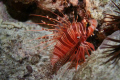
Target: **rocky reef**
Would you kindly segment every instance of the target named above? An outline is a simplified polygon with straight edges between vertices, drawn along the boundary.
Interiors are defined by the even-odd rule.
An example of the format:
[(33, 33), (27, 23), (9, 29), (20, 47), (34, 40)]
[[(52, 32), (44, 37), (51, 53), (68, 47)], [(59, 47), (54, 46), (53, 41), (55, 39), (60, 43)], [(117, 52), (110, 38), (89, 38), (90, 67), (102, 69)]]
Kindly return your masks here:
[[(110, 36), (110, 37), (115, 39), (120, 40), (120, 31), (116, 32), (118, 33), (112, 33), (118, 30), (118, 28), (113, 30), (110, 27), (113, 25), (106, 26), (106, 23), (102, 22), (104, 21), (105, 14), (110, 14), (114, 15), (119, 16), (120, 14), (115, 12), (114, 10), (120, 11), (116, 8), (116, 6), (110, 0), (61, 0), (3, 0), (5, 1), (0, 1), (0, 79), (3, 80), (119, 80), (120, 78), (120, 68), (119, 70), (120, 64), (120, 59), (118, 62), (115, 66), (113, 65), (111, 60), (108, 64), (102, 64), (110, 58), (108, 57), (103, 57), (107, 55), (103, 52), (110, 49), (100, 49), (101, 46), (103, 46), (103, 40), (108, 37), (107, 36), (115, 34), (114, 36)], [(40, 50), (43, 46), (34, 47), (37, 45), (39, 45), (42, 40), (38, 39), (39, 40), (32, 40), (37, 38), (51, 33), (53, 32), (45, 31), (41, 31), (35, 32), (29, 30), (38, 30), (42, 29), (43, 25), (34, 24), (32, 23), (31, 25), (31, 22), (38, 22), (44, 19), (42, 18), (38, 19), (39, 18), (28, 16), (33, 13), (43, 15), (45, 16), (48, 15), (53, 18), (57, 17), (50, 12), (53, 12), (60, 15), (59, 11), (63, 13), (68, 16), (69, 20), (73, 18), (73, 11), (76, 11), (75, 15), (79, 15), (79, 21), (81, 21), (81, 16), (85, 16), (84, 12), (83, 14), (78, 14), (83, 12), (84, 10), (88, 11), (91, 14), (90, 18), (95, 18), (98, 22), (97, 32), (96, 30), (95, 33), (94, 37), (92, 37), (93, 41), (91, 39), (91, 42), (95, 45), (96, 49), (96, 50), (92, 52), (90, 56), (83, 65), (79, 65), (77, 70), (74, 68), (66, 70), (69, 64), (69, 63), (60, 68), (61, 69), (57, 71), (57, 74), (51, 74), (51, 71), (52, 67), (50, 63), (50, 58), (54, 47), (52, 45), (41, 51)], [(119, 45), (120, 43), (114, 42), (109, 40), (105, 43), (112, 45)], [(120, 0), (111, 0), (114, 2), (119, 6), (120, 4)], [(86, 7), (85, 4), (81, 5), (79, 4), (82, 4), (82, 2), (86, 2)], [(43, 28), (48, 28), (48, 26), (46, 26)], [(108, 31), (106, 30), (112, 30), (110, 31), (106, 32)], [(22, 7), (17, 7), (17, 6), (21, 6)], [(88, 15), (87, 11), (86, 15)], [(96, 41), (95, 43), (93, 42)], [(48, 44), (47, 42), (46, 45)]]

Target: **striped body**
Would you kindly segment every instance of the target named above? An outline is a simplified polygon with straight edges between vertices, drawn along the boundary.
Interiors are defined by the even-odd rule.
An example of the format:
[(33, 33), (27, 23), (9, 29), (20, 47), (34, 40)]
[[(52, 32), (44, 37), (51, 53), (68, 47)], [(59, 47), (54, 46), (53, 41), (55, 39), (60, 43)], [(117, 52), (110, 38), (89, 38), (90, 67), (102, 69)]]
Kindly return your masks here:
[[(70, 61), (73, 63), (75, 63), (76, 67), (78, 66), (76, 65), (83, 63), (85, 60), (85, 54), (87, 53), (89, 55), (88, 49), (89, 50), (91, 51), (94, 50), (94, 46), (90, 43), (85, 40), (88, 38), (92, 33), (93, 35), (93, 32), (97, 25), (97, 21), (93, 19), (88, 21), (90, 22), (91, 25), (88, 28), (87, 30), (87, 28), (84, 24), (84, 22), (76, 22), (72, 23), (70, 27), (68, 28), (64, 28), (64, 30), (62, 30), (62, 36), (58, 38), (56, 44), (54, 48), (53, 54), (54, 54), (51, 60), (52, 65), (55, 66), (56, 66), (56, 63), (60, 62), (62, 66), (63, 65), (67, 62)], [(60, 61), (61, 59), (65, 61)], [(64, 59), (65, 58), (67, 59)]]
[[(50, 37), (49, 40), (42, 42), (36, 46), (35, 47), (41, 46), (41, 45), (46, 43), (49, 42), (50, 42), (50, 43), (44, 46), (40, 51), (41, 51), (51, 45), (55, 42), (56, 42), (56, 43), (53, 50), (53, 55), (51, 59), (51, 63), (53, 67), (53, 71), (51, 72), (55, 73), (58, 69), (59, 71), (59, 68), (65, 64), (65, 63), (70, 62), (69, 68), (73, 67), (77, 66), (76, 67), (84, 62), (85, 62), (85, 56), (87, 53), (88, 57), (90, 55), (89, 52), (90, 51), (94, 50), (94, 46), (93, 44), (86, 41), (88, 37), (92, 35), (94, 31), (97, 26), (97, 21), (94, 19), (89, 20), (85, 19), (84, 19), (80, 22), (74, 22), (72, 23), (68, 20), (64, 19), (57, 15), (58, 14), (52, 13), (58, 16), (60, 18), (56, 19), (58, 20), (51, 18), (45, 16), (37, 15), (34, 16), (38, 16), (46, 18), (52, 21), (52, 20), (57, 22), (61, 25), (51, 24), (49, 24), (43, 21), (41, 22), (43, 23), (35, 23), (38, 24), (43, 24), (53, 27), (53, 26), (56, 28), (50, 29), (34, 30), (29, 30), (32, 31), (53, 31), (53, 34), (44, 35), (44, 36), (36, 38), (37, 39), (32, 39), (35, 40), (42, 39)], [(90, 26), (87, 26), (87, 23), (90, 23)]]

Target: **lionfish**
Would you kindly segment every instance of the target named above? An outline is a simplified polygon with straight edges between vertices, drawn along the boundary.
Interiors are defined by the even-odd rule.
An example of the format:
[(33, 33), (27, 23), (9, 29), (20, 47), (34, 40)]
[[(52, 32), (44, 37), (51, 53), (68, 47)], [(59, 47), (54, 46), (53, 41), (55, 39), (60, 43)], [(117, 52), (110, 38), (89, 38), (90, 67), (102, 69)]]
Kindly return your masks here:
[[(57, 43), (54, 45), (53, 54), (53, 55), (51, 59), (51, 63), (53, 67), (54, 71), (56, 71), (60, 69), (60, 67), (64, 65), (65, 63), (70, 62), (69, 68), (70, 67), (76, 67), (77, 70), (77, 66), (80, 65), (85, 62), (85, 55), (88, 54), (86, 55), (90, 56), (89, 51), (91, 51), (95, 50), (94, 47), (95, 46), (91, 43), (86, 41), (88, 37), (90, 37), (93, 33), (97, 26), (97, 20), (93, 19), (87, 20), (89, 19), (84, 19), (80, 22), (77, 22), (77, 20), (75, 20), (72, 22), (69, 21), (63, 13), (64, 18), (61, 17), (55, 13), (52, 13), (56, 15), (57, 15), (57, 19), (50, 18), (49, 16), (44, 16), (40, 15), (32, 14), (32, 16), (38, 16), (46, 18), (50, 20), (51, 21), (57, 22), (59, 24), (49, 24), (44, 21), (41, 22), (43, 23), (36, 23), (39, 24), (43, 24), (51, 26), (54, 29), (42, 29), (45, 31), (53, 31), (53, 34), (46, 35), (39, 38), (40, 39), (44, 39), (42, 38), (48, 37), (52, 35), (52, 39), (50, 39), (46, 41), (41, 43), (42, 44), (46, 44), (44, 43), (51, 42), (48, 45), (43, 48), (44, 49), (49, 46), (53, 44), (53, 43)], [(35, 31), (42, 31), (40, 30), (32, 30)]]

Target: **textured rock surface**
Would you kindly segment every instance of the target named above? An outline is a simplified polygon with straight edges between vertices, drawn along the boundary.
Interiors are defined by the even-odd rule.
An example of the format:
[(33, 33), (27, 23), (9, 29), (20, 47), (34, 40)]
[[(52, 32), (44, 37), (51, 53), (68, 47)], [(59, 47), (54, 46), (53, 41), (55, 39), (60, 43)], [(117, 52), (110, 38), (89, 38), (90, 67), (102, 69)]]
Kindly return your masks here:
[[(32, 34), (26, 32), (27, 29), (37, 26), (36, 27), (38, 26), (34, 25), (25, 25), (24, 23), (18, 22), (12, 22), (2, 21), (1, 19), (0, 28), (0, 35), (1, 33), (0, 40), (0, 44), (1, 42), (0, 48), (0, 52), (1, 50), (0, 57), (1, 61), (0, 63), (2, 66), (0, 68), (1, 71), (0, 76), (2, 79), (6, 79), (8, 77), (4, 76), (7, 75), (10, 80), (15, 80), (19, 78), (23, 78), (28, 72), (27, 72), (25, 67), (28, 65), (32, 66), (33, 70), (33, 72), (28, 76), (27, 76), (28, 78), (24, 77), (27, 79), (31, 79), (33, 80), (43, 78), (44, 78), (46, 74), (48, 77), (48, 74), (47, 74), (49, 71), (46, 67), (50, 66), (49, 58), (49, 54), (46, 54), (51, 51), (47, 50), (49, 51), (44, 51), (44, 49), (41, 53), (39, 50), (41, 47), (34, 48), (35, 45), (40, 43), (39, 42), (38, 40), (37, 43), (35, 41), (31, 42), (27, 42), (34, 36), (38, 37), (39, 35), (37, 34), (41, 34), (42, 36), (42, 33), (38, 33), (36, 34), (32, 33)], [(33, 65), (31, 64), (36, 62), (36, 60), (34, 60), (33, 62), (32, 57), (36, 54), (37, 54), (42, 57), (40, 58), (38, 58), (36, 65)], [(39, 77), (34, 77), (37, 76)], [(39, 25), (38, 27), (40, 27)]]
[[(110, 69), (112, 68), (112, 65), (107, 64), (105, 65), (101, 65), (102, 63), (103, 62), (107, 60), (107, 58), (101, 58), (102, 54), (102, 50), (99, 49), (92, 54), (89, 58), (83, 65), (79, 66), (77, 73), (75, 69), (67, 70), (66, 71), (68, 64), (64, 65), (58, 72), (57, 75), (50, 75), (50, 68), (51, 70), (50, 63), (50, 58), (49, 58), (52, 51), (51, 48), (53, 47), (49, 47), (41, 52), (42, 51), (38, 51), (43, 47), (33, 47), (37, 45), (38, 45), (40, 41), (38, 40), (34, 40), (30, 42), (29, 41), (33, 39), (50, 33), (51, 32), (36, 32), (36, 33), (26, 30), (36, 29), (40, 29), (42, 28), (38, 25), (33, 24), (29, 24), (26, 22), (20, 22), (11, 18), (7, 12), (5, 5), (4, 6), (2, 2), (0, 2), (0, 79), (5, 80), (49, 80), (119, 80), (120, 78), (120, 71), (117, 65), (114, 69)], [(102, 0), (90, 0), (91, 2), (95, 1), (93, 4), (91, 3), (90, 7), (92, 15), (97, 19), (100, 20), (103, 18), (103, 14), (105, 10), (103, 10), (103, 8), (106, 7), (107, 12), (109, 12), (109, 5), (113, 6), (113, 4), (107, 0), (106, 0), (104, 4), (106, 4), (102, 7), (102, 10), (99, 3), (101, 2), (101, 6), (103, 4)], [(95, 9), (91, 8), (94, 4), (96, 8)], [(112, 6), (111, 8), (110, 10), (112, 10)], [(115, 0), (118, 1), (120, 0)]]
[[(50, 52), (48, 48), (47, 50), (41, 52), (39, 51), (42, 46), (40, 47), (34, 48), (35, 45), (40, 43), (38, 42), (40, 41), (34, 41), (28, 42), (33, 39), (41, 36), (48, 33), (44, 32), (37, 33), (26, 31), (34, 28), (35, 29), (41, 29), (40, 25), (30, 24), (26, 22), (22, 23), (23, 22), (18, 22), (18, 21), (11, 18), (6, 11), (6, 7), (4, 6), (2, 2), (0, 2), (0, 37), (0, 72), (0, 79), (5, 80), (19, 80), (23, 79), (31, 80), (50, 79), (49, 72), (50, 61), (49, 60), (49, 56), (48, 52)], [(27, 70), (26, 66), (31, 66), (30, 70), (32, 68), (33, 70), (34, 71)], [(32, 57), (36, 57), (37, 60), (33, 60), (34, 58)], [(34, 56), (36, 54), (41, 57)], [(35, 64), (31, 65), (33, 64), (31, 63), (37, 63)], [(31, 72), (33, 73), (30, 73)]]
[[(86, 9), (89, 10), (93, 18), (98, 19), (96, 20), (100, 20), (104, 18), (105, 13), (110, 14), (108, 13), (112, 14), (119, 15), (113, 11), (116, 10), (117, 10), (117, 9), (111, 1), (111, 0), (86, 0), (87, 2), (87, 4)], [(118, 5), (120, 2), (120, 0), (112, 0), (114, 2)]]

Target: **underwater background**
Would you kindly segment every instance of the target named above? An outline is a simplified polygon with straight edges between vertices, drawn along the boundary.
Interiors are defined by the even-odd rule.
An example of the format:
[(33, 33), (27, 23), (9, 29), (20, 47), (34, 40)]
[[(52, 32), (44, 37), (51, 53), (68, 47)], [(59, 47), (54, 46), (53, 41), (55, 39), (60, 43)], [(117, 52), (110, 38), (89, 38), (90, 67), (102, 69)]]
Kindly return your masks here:
[[(120, 25), (120, 0), (0, 0), (0, 80), (120, 80)], [(66, 19), (66, 15), (69, 20), (71, 23), (75, 21), (80, 22), (84, 19), (95, 19), (98, 23), (98, 24), (94, 32), (87, 40), (89, 42), (93, 44), (95, 49), (96, 50), (90, 51), (89, 50), (90, 56), (85, 55), (85, 62), (80, 65), (78, 65), (76, 70), (74, 65), (70, 68), (68, 68), (70, 62), (67, 62), (63, 65), (57, 70), (56, 69), (54, 74), (53, 69), (53, 67), (50, 62), (53, 55), (53, 51), (55, 43), (49, 46), (42, 50), (41, 50), (44, 46), (49, 44), (49, 42), (39, 46), (40, 42), (44, 41), (49, 39), (47, 38), (42, 39), (38, 38), (41, 37), (45, 35), (53, 34), (55, 33), (48, 30), (45, 31), (41, 29), (51, 29), (51, 27), (46, 24), (54, 23), (55, 26), (57, 24), (55, 23), (47, 17), (42, 17), (44, 16), (49, 16), (49, 17), (57, 20), (58, 16), (62, 16), (62, 20)], [(43, 15), (40, 17), (41, 16), (32, 15), (31, 14)], [(62, 22), (58, 25), (61, 25), (65, 23), (60, 20)], [(38, 24), (36, 23), (45, 23), (43, 24)], [(37, 31), (37, 30), (41, 30), (42, 31)]]

